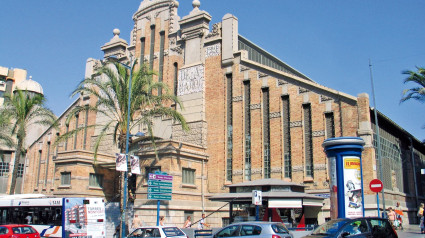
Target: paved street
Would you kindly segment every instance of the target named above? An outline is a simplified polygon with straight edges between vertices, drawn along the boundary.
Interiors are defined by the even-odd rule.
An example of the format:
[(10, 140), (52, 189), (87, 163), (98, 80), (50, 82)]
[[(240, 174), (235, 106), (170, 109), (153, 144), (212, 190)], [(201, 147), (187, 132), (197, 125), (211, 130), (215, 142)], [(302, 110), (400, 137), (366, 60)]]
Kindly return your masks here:
[(405, 225), (405, 229), (403, 231), (399, 230), (397, 230), (397, 231), (399, 238), (416, 237), (425, 237), (425, 235), (420, 233), (420, 229), (418, 225), (414, 224), (410, 225)]

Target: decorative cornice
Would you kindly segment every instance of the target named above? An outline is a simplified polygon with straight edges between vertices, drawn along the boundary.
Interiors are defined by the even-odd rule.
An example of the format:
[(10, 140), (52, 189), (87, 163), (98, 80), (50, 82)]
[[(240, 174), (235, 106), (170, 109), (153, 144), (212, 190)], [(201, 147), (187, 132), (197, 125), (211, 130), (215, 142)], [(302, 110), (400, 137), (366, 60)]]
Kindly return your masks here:
[(252, 169), (251, 172), (252, 175), (257, 174), (262, 174), (262, 169), (260, 168), (255, 168), (257, 169)]
[(323, 130), (319, 131), (313, 131), (312, 134), (313, 137), (318, 137), (325, 136), (325, 131)]
[(240, 68), (240, 70), (241, 72), (249, 70), (249, 68), (241, 65)]
[(305, 93), (310, 91), (309, 90), (301, 87), (299, 87), (299, 94)]
[(243, 97), (241, 96), (236, 96), (232, 98), (232, 102), (239, 102), (243, 100)]
[(295, 122), (290, 122), (290, 128), (298, 127), (302, 127), (302, 121), (293, 121)]
[(284, 85), (289, 83), (281, 79), (278, 79), (278, 86)]
[(277, 112), (273, 112), (269, 114), (269, 118), (271, 119), (276, 118), (280, 118), (281, 116), (281, 112), (279, 111)]
[(282, 173), (282, 168), (280, 167), (272, 167), (271, 169), (271, 173)]
[(261, 109), (261, 104), (251, 104), (250, 107), (251, 110)]
[(332, 98), (322, 95), (320, 95), (320, 101), (322, 102), (334, 100)]
[(243, 175), (243, 171), (241, 170), (233, 170), (232, 175), (236, 176), (241, 175)]
[(211, 32), (209, 32), (209, 33), (206, 37), (206, 38), (210, 38), (218, 36), (222, 35), (221, 34), (221, 23), (222, 22), (213, 24)]
[(304, 167), (300, 165), (301, 166), (292, 166), (292, 172), (303, 172), (304, 171)]
[(258, 76), (259, 78), (263, 78), (268, 76), (269, 75), (261, 72), (258, 72)]

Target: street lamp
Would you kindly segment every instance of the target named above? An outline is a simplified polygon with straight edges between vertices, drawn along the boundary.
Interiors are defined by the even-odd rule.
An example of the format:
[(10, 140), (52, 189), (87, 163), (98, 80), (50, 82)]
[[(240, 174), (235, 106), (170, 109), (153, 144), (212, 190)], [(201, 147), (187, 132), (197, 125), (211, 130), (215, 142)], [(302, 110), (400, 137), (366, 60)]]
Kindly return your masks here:
[[(118, 61), (116, 56), (111, 56), (110, 58), (120, 64), (126, 68), (130, 70), (129, 83), (128, 101), (127, 112), (127, 122), (126, 141), (125, 146), (126, 144), (126, 165), (128, 165), (129, 140), (130, 132), (129, 134), (130, 122), (130, 111), (131, 97), (132, 79), (133, 69), (135, 65), (137, 60), (132, 61), (132, 56), (130, 53), (130, 66), (125, 64)], [(123, 200), (121, 218), (121, 236), (122, 238), (126, 236), (125, 233), (126, 229), (125, 218), (125, 213), (127, 209), (127, 202), (128, 184), (127, 186), (128, 180), (128, 172), (124, 170), (123, 187), (122, 189), (123, 193)]]

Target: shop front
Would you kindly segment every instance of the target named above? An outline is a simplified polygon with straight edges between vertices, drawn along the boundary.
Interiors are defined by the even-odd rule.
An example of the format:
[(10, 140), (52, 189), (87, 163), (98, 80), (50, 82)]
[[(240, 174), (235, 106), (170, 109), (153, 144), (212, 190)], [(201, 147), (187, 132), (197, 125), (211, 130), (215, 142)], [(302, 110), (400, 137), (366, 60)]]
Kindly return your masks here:
[[(208, 199), (215, 201), (229, 202), (229, 211), (230, 223), (245, 221), (255, 221), (258, 213), (259, 220), (266, 221), (284, 222), (287, 227), (303, 227), (318, 224), (317, 219), (323, 205), (324, 198), (310, 194), (304, 193), (304, 186), (276, 179), (263, 179), (242, 183), (229, 185), (230, 193), (217, 194)], [(252, 190), (262, 191), (262, 200), (258, 210), (252, 201)]]

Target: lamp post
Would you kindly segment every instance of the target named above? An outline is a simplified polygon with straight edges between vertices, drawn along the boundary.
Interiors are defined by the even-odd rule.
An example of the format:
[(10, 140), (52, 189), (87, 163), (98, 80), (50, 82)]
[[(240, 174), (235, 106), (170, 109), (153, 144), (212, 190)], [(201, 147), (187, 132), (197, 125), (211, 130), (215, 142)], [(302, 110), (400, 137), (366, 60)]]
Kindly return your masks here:
[[(113, 56), (109, 58), (111, 58), (115, 60), (118, 63), (130, 70), (129, 83), (128, 101), (127, 110), (127, 122), (126, 139), (125, 143), (126, 165), (128, 165), (129, 142), (129, 140), (130, 132), (129, 134), (130, 122), (130, 111), (131, 99), (132, 79), (133, 69), (135, 65), (136, 61), (136, 60), (132, 61), (132, 55), (130, 55), (130, 66), (125, 64), (118, 61), (116, 57)], [(122, 196), (123, 200), (122, 204), (121, 223), (121, 238), (124, 238), (126, 235), (126, 226), (125, 215), (127, 208), (127, 202), (128, 184), (127, 186), (128, 180), (128, 172), (124, 170), (123, 186), (121, 190), (123, 192)]]

